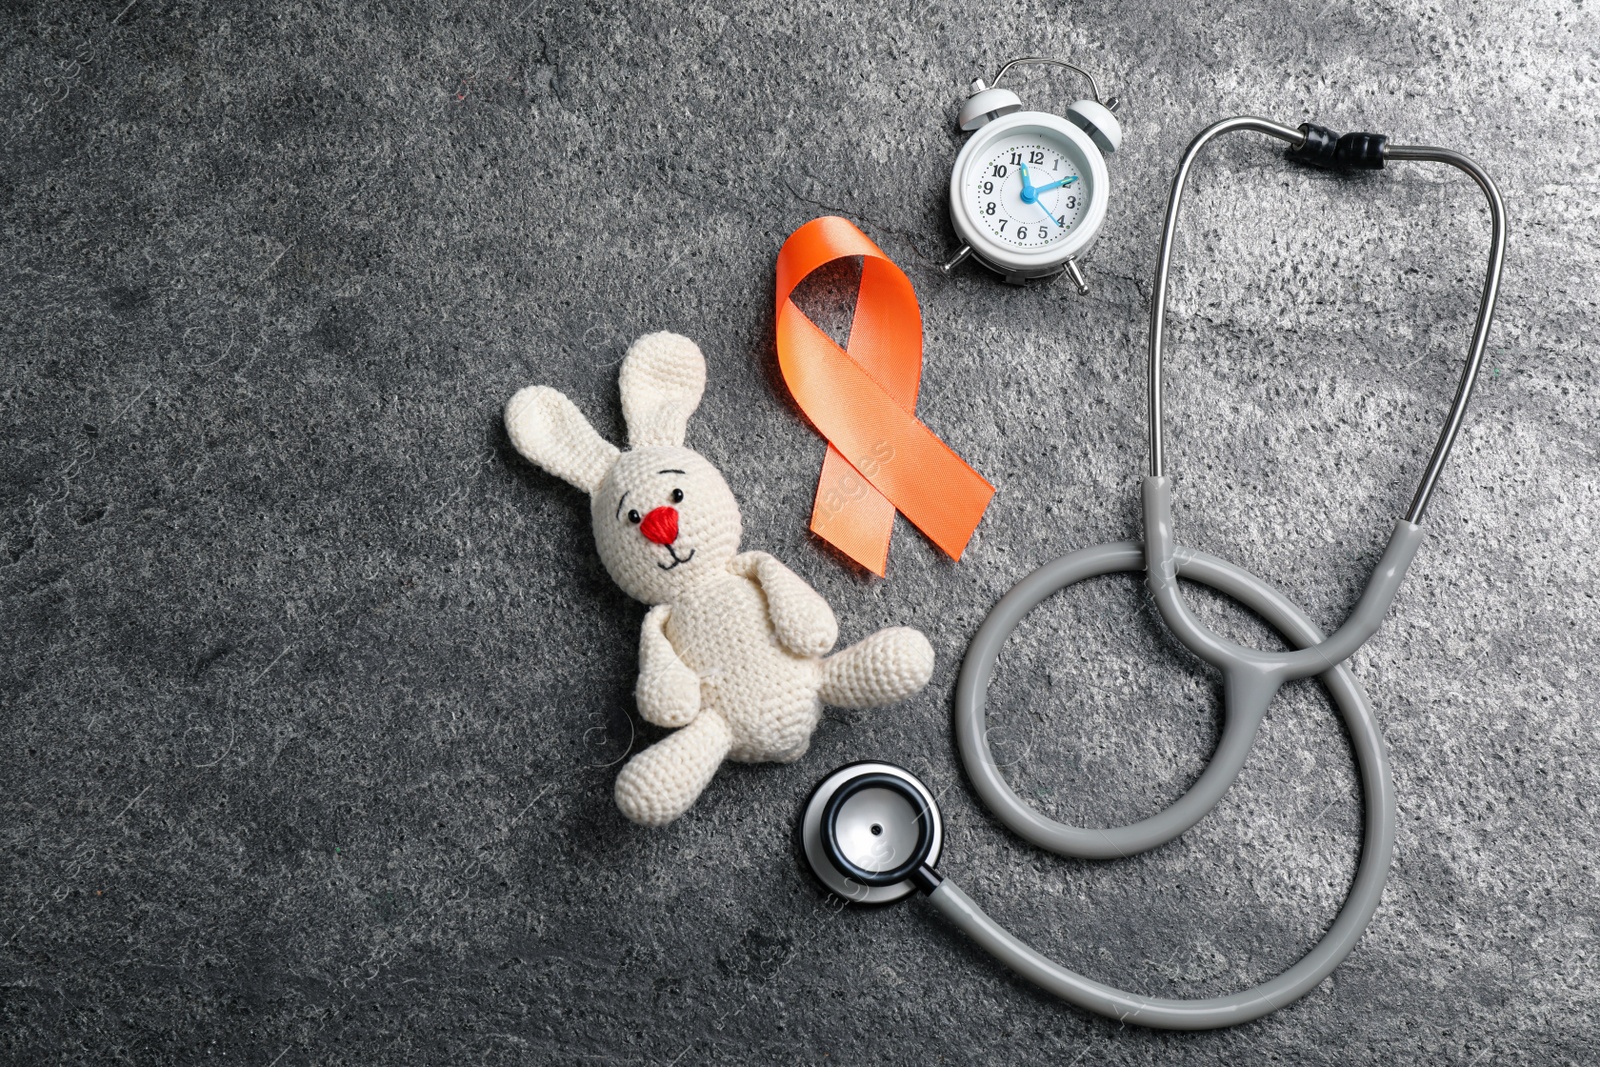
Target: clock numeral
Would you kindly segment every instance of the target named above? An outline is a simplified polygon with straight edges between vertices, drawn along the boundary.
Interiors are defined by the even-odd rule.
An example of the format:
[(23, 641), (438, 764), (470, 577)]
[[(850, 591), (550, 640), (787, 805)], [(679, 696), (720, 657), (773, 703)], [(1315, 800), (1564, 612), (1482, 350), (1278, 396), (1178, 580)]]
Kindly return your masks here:
[(1020, 165), (1022, 161), (1020, 152), (1013, 151), (1010, 156), (1010, 163), (1013, 165)]
[(996, 202), (991, 201), (986, 204), (985, 214), (991, 216), (995, 214), (997, 207)]
[(1044, 161), (1044, 153), (1041, 151), (1031, 151), (1029, 154), (1029, 164), (1042, 164)]
[(988, 195), (993, 193), (993, 183), (989, 181), (982, 182), (981, 190), (983, 194)]
[(1027, 237), (1027, 227), (1023, 226), (1019, 226), (1019, 228), (1016, 232), (1017, 238), (1024, 241)]
[(1003, 178), (1006, 176), (1007, 170), (1006, 166), (1002, 164), (995, 164), (993, 167), (993, 173), (996, 178)]
[(998, 222), (999, 230), (1003, 233), (1006, 225), (1009, 220), (1003, 219)]
[(1075, 210), (1077, 206), (1077, 197), (1074, 195), (1066, 197), (1065, 202), (1065, 208), (1068, 210)]

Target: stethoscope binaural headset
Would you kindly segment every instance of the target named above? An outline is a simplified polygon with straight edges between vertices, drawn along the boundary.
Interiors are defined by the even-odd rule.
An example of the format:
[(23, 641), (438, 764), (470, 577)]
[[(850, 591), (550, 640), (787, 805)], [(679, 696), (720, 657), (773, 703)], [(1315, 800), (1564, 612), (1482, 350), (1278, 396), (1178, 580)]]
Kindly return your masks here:
[[(955, 694), (955, 735), (963, 763), (982, 802), (1014, 832), (1039, 847), (1065, 856), (1096, 859), (1128, 857), (1174, 840), (1213, 809), (1238, 776), (1271, 700), (1285, 681), (1319, 675), (1348, 727), (1364, 789), (1363, 848), (1350, 894), (1327, 933), (1300, 961), (1270, 981), (1231, 995), (1189, 1000), (1152, 997), (1116, 989), (1055, 963), (1008, 933), (935, 867), (942, 848), (942, 822), (934, 797), (918, 778), (891, 763), (867, 762), (841, 767), (817, 785), (803, 813), (800, 834), (806, 860), (824, 886), (850, 901), (885, 904), (920, 889), (938, 911), (1009, 968), (1056, 996), (1101, 1015), (1150, 1027), (1187, 1030), (1226, 1027), (1259, 1018), (1301, 997), (1335, 969), (1352, 950), (1380, 901), (1395, 841), (1395, 800), (1383, 741), (1366, 695), (1344, 662), (1378, 629), (1422, 540), (1421, 521), (1456, 438), (1482, 359), (1496, 301), (1506, 236), (1503, 200), (1492, 179), (1468, 156), (1437, 147), (1390, 145), (1380, 134), (1343, 135), (1309, 124), (1294, 129), (1255, 117), (1234, 117), (1208, 127), (1188, 145), (1174, 179), (1159, 251), (1152, 302), (1148, 371), (1150, 468), (1143, 487), (1145, 540), (1105, 544), (1073, 552), (1034, 571), (997, 603), (976, 634), (964, 661)], [(1467, 360), (1452, 407), (1408, 512), (1396, 525), (1378, 565), (1349, 618), (1329, 638), (1281, 592), (1237, 565), (1176, 545), (1172, 529), (1171, 478), (1164, 472), (1162, 441), (1162, 341), (1170, 259), (1184, 185), (1193, 161), (1214, 137), (1240, 130), (1253, 130), (1289, 143), (1288, 157), (1329, 169), (1382, 168), (1387, 161), (1443, 162), (1470, 175), (1488, 198), (1491, 231), (1487, 271)], [(1123, 827), (1095, 829), (1064, 825), (1027, 806), (1004, 780), (989, 748), (985, 716), (986, 691), (1001, 647), (1018, 622), (1048, 596), (1088, 577), (1143, 569), (1160, 617), (1186, 648), (1224, 673), (1224, 729), (1212, 760), (1187, 794), (1161, 813)], [(1180, 593), (1179, 577), (1211, 587), (1257, 613), (1280, 633), (1294, 651), (1268, 653), (1239, 645), (1212, 632), (1191, 612)]]

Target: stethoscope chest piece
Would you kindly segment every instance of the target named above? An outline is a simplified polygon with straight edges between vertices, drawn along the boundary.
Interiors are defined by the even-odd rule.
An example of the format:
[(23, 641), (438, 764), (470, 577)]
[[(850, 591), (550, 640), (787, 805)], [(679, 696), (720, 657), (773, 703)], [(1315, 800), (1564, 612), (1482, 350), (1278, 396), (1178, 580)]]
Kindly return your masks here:
[(801, 821), (801, 843), (808, 865), (825, 888), (854, 903), (881, 904), (896, 901), (917, 890), (917, 872), (937, 862), (942, 845), (942, 821), (933, 795), (921, 781), (900, 766), (881, 762), (862, 762), (841, 767), (819, 783), (808, 800)]

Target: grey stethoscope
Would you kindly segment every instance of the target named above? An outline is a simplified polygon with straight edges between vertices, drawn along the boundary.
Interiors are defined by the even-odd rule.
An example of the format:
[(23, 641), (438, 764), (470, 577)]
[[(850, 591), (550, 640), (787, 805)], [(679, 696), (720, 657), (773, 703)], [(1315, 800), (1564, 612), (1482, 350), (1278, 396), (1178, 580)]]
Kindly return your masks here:
[[(1254, 117), (1234, 117), (1206, 128), (1188, 145), (1174, 179), (1158, 256), (1152, 303), (1148, 369), (1150, 466), (1143, 487), (1145, 540), (1105, 544), (1071, 553), (1036, 570), (1002, 598), (979, 628), (965, 659), (955, 692), (955, 735), (966, 770), (981, 801), (1014, 832), (1043, 849), (1079, 859), (1128, 857), (1174, 840), (1212, 810), (1239, 775), (1269, 704), (1284, 682), (1319, 675), (1348, 727), (1363, 785), (1363, 846), (1355, 879), (1345, 903), (1321, 941), (1295, 965), (1266, 983), (1226, 996), (1187, 1000), (1145, 996), (1096, 982), (1048, 959), (1000, 927), (952, 881), (936, 871), (943, 837), (940, 812), (929, 789), (905, 769), (876, 761), (840, 767), (817, 786), (803, 813), (800, 834), (806, 860), (823, 885), (850, 901), (882, 904), (922, 890), (936, 909), (1002, 963), (1045, 990), (1079, 1007), (1122, 1021), (1169, 1029), (1217, 1029), (1259, 1018), (1305, 995), (1349, 955), (1379, 903), (1395, 840), (1395, 800), (1383, 741), (1368, 698), (1344, 662), (1378, 629), (1422, 540), (1421, 522), (1455, 440), (1480, 366), (1495, 307), (1506, 236), (1503, 200), (1492, 179), (1472, 159), (1448, 149), (1388, 144), (1382, 135), (1336, 133), (1307, 123), (1295, 129)], [(1287, 141), (1288, 157), (1329, 169), (1375, 169), (1400, 160), (1445, 163), (1469, 175), (1487, 196), (1491, 229), (1487, 272), (1465, 367), (1450, 412), (1409, 510), (1395, 527), (1382, 556), (1349, 618), (1326, 638), (1306, 614), (1269, 584), (1234, 564), (1176, 544), (1172, 528), (1171, 479), (1164, 471), (1162, 440), (1162, 341), (1170, 259), (1182, 195), (1191, 164), (1213, 138), (1245, 129)], [(1188, 793), (1159, 815), (1107, 830), (1070, 826), (1045, 817), (1022, 801), (1004, 780), (989, 748), (985, 716), (986, 692), (999, 651), (1013, 627), (1047, 596), (1091, 576), (1143, 570), (1160, 617), (1185, 647), (1224, 673), (1224, 728), (1214, 756)], [(1267, 653), (1237, 644), (1207, 629), (1188, 608), (1177, 584), (1180, 577), (1211, 587), (1249, 608), (1275, 628), (1295, 651)]]

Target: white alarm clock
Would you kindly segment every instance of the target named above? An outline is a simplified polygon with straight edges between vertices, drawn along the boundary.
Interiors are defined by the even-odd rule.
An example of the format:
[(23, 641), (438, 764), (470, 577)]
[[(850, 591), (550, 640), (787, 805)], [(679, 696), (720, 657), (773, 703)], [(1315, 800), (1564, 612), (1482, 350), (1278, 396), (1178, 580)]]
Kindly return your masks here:
[[(1005, 63), (991, 85), (974, 80), (957, 119), (961, 130), (972, 133), (956, 159), (950, 182), (950, 207), (953, 225), (964, 246), (941, 268), (947, 275), (969, 255), (1013, 285), (1066, 272), (1081, 293), (1089, 291), (1077, 261), (1091, 247), (1105, 218), (1110, 187), (1106, 158), (1118, 149), (1122, 137), (1113, 99), (1102, 103), (1097, 83), (1087, 71), (1060, 60), (1029, 56)], [(1025, 110), (1015, 93), (994, 87), (1014, 65), (1035, 63), (1062, 66), (1088, 78), (1095, 99), (1072, 103), (1064, 116)]]

